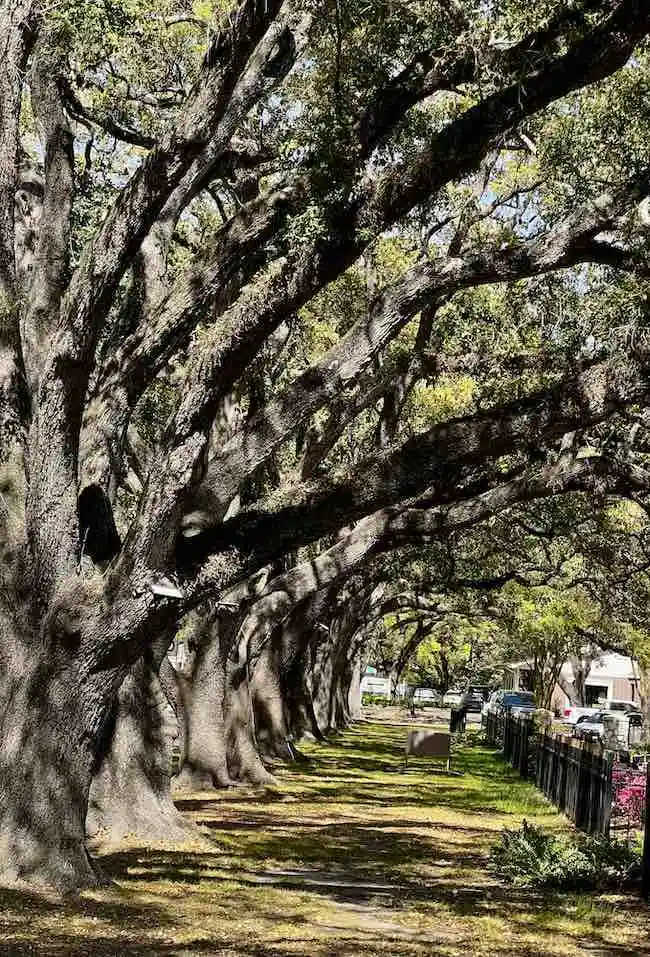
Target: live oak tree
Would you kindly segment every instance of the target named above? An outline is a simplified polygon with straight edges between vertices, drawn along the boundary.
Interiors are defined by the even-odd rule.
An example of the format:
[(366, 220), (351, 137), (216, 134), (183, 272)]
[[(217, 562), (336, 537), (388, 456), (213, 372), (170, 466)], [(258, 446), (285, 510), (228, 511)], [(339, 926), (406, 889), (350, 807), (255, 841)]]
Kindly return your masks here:
[[(633, 656), (639, 662), (640, 704), (647, 713), (648, 607), (648, 545), (647, 492), (635, 493), (631, 499), (611, 498), (604, 488), (601, 493), (565, 496), (518, 507), (460, 534), (453, 533), (449, 541), (419, 552), (427, 556), (428, 574), (425, 583), (411, 572), (406, 583), (400, 583), (406, 617), (432, 626), (432, 637), (418, 649), (433, 672), (446, 663), (446, 650), (436, 626), (441, 626), (452, 650), (461, 651), (468, 634), (476, 631), (476, 645), (492, 664), (493, 677), (501, 678), (507, 662), (526, 660), (538, 703), (548, 708), (557, 682), (575, 705), (585, 705), (585, 682), (592, 666), (607, 650)], [(566, 660), (572, 664), (573, 681), (560, 674)], [(424, 584), (424, 592), (414, 592)]]
[[(227, 744), (223, 775), (254, 773), (250, 726), (266, 695), (249, 669), (251, 650), (271, 654), (254, 636), (288, 619), (300, 603), (342, 582), (364, 557), (467, 527), (517, 503), (603, 482), (621, 493), (644, 481), (635, 465), (552, 456), (556, 443), (647, 399), (649, 358), (643, 334), (583, 340), (574, 328), (557, 356), (558, 335), (546, 335), (509, 361), (534, 373), (457, 418), (430, 420), (412, 436), (400, 429), (400, 411), (434, 363), (454, 374), (486, 359), (451, 321), (457, 300), (481, 285), (522, 281), (573, 268), (568, 297), (612, 270), (641, 280), (645, 267), (648, 177), (643, 100), (650, 12), (639, 0), (545, 2), (522, 14), (521, 5), (425, 0), (369, 4), (248, 0), (197, 12), (180, 2), (87, 4), (4, 0), (0, 5), (0, 489), (2, 496), (0, 623), (0, 875), (73, 889), (98, 880), (83, 839), (91, 780), (114, 783), (120, 822), (134, 790), (120, 733), (164, 739), (165, 650), (184, 615), (205, 608), (223, 646)], [(287, 340), (297, 356), (310, 307), (357, 285), (366, 270), (364, 296), (352, 295), (330, 344), (304, 364), (284, 362)], [(380, 404), (382, 414), (347, 477), (337, 467), (349, 424)], [(327, 643), (308, 647), (312, 677), (325, 674), (318, 661), (348, 658), (357, 629), (342, 616)], [(382, 266), (381, 244), (398, 232), (404, 236), (404, 256)], [(613, 139), (607, 119), (611, 105), (628, 121)], [(578, 112), (586, 119), (573, 156), (570, 123)], [(147, 768), (160, 787), (159, 811), (166, 815), (165, 773)], [(619, 305), (635, 300), (621, 280)]]

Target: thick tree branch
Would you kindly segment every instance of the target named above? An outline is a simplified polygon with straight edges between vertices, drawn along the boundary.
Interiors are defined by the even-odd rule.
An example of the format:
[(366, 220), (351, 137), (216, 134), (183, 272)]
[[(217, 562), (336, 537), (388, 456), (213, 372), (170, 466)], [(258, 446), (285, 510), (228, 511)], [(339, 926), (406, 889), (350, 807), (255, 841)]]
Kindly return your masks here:
[(15, 227), (15, 198), (18, 186), (20, 145), (19, 128), (24, 75), (29, 55), (34, 42), (39, 21), (39, 4), (30, 0), (6, 0), (0, 8), (0, 177), (0, 462), (4, 460), (18, 437), (22, 443), (23, 426), (29, 414), (29, 403), (25, 385), (19, 321), (19, 310), (16, 298)]
[(3, 298), (13, 299), (15, 276), (14, 241), (14, 206), (18, 177), (20, 143), (19, 138), (19, 123), (24, 74), (29, 54), (35, 39), (39, 16), (39, 4), (30, 0), (6, 0), (0, 8), (0, 51), (2, 66), (0, 74), (0, 292)]
[[(217, 37), (211, 45), (201, 75), (177, 123), (145, 160), (119, 195), (93, 240), (88, 244), (63, 300), (59, 332), (53, 339), (42, 379), (36, 428), (41, 456), (58, 458), (76, 478), (78, 447), (82, 410), (98, 335), (123, 273), (161, 210), (192, 164), (209, 142), (217, 154), (226, 148), (237, 126), (265, 89), (267, 69), (272, 71), (279, 47), (292, 35), (288, 24), (276, 16), (281, 4), (276, 0), (243, 0), (231, 20), (230, 29)], [(39, 521), (59, 500), (58, 482), (46, 471), (29, 522), (36, 555), (36, 563), (47, 593), (47, 581), (53, 578), (44, 569), (57, 565), (55, 540), (40, 540)], [(67, 523), (75, 525), (75, 517), (70, 513)]]
[[(238, 216), (227, 222), (211, 244), (206, 257), (193, 264), (169, 292), (165, 275), (167, 254), (178, 218), (195, 196), (217, 175), (231, 174), (235, 168), (253, 168), (260, 164), (260, 153), (234, 144), (225, 149), (220, 128), (195, 159), (167, 200), (141, 247), (147, 293), (155, 275), (156, 296), (145, 296), (142, 319), (133, 333), (103, 362), (93, 386), (82, 439), (81, 470), (83, 483), (110, 484), (110, 466), (119, 462), (129, 417), (138, 398), (170, 359), (187, 344), (197, 321), (211, 309), (219, 310), (252, 274), (264, 259), (264, 242), (275, 232), (286, 215), (289, 199), (297, 201), (297, 191), (275, 191), (269, 198), (253, 200)], [(312, 15), (308, 12), (283, 20), (264, 41), (232, 96), (246, 106), (284, 78), (307, 40)]]
[(2, 580), (4, 586), (4, 573), (12, 566), (16, 547), (24, 541), (24, 509), (25, 487), (24, 450), (31, 405), (25, 374), (20, 328), (20, 300), (17, 289), (15, 207), (20, 168), (20, 120), (25, 70), (40, 20), (39, 4), (30, 0), (6, 0), (0, 6), (0, 482), (3, 490), (2, 507), (0, 511), (0, 553)]
[(39, 375), (47, 354), (50, 340), (57, 327), (60, 303), (68, 279), (71, 220), (74, 190), (74, 157), (73, 136), (64, 110), (61, 90), (65, 56), (57, 47), (56, 39), (43, 32), (34, 52), (31, 77), (32, 103), (39, 129), (44, 158), (44, 195), (41, 209), (39, 229), (33, 263), (28, 305), (23, 322), (25, 363), (33, 395), (37, 394)]
[[(223, 512), (236, 493), (241, 481), (255, 469), (291, 434), (318, 409), (336, 400), (343, 390), (350, 387), (371, 361), (419, 310), (429, 302), (470, 286), (523, 278), (572, 265), (585, 259), (585, 243), (610, 222), (616, 204), (608, 195), (569, 216), (548, 235), (508, 249), (482, 249), (465, 257), (419, 262), (372, 304), (370, 317), (357, 322), (320, 362), (311, 366), (250, 422), (245, 431), (238, 433), (215, 455), (210, 464), (206, 484), (216, 490), (214, 513)], [(212, 413), (212, 398), (202, 407), (198, 405), (196, 393), (191, 393), (181, 408), (175, 427), (186, 434), (205, 426), (200, 416)], [(203, 382), (211, 397), (219, 391), (220, 379), (204, 373)]]
[(302, 480), (308, 480), (314, 475), (345, 430), (363, 411), (382, 401), (382, 406), (377, 429), (377, 448), (386, 448), (395, 438), (400, 411), (418, 379), (423, 375), (426, 368), (436, 369), (436, 363), (426, 356), (424, 351), (430, 336), (436, 306), (429, 305), (422, 313), (413, 355), (401, 354), (396, 361), (383, 366), (380, 371), (361, 377), (351, 392), (343, 394), (330, 408), (328, 420), (320, 431), (314, 431), (308, 437), (300, 469)]
[[(429, 495), (404, 505), (380, 509), (362, 519), (350, 529), (343, 531), (335, 544), (312, 560), (301, 563), (287, 572), (273, 578), (258, 575), (222, 592), (224, 599), (236, 603), (251, 601), (262, 611), (265, 618), (283, 617), (304, 597), (348, 578), (372, 558), (383, 552), (397, 548), (434, 541), (453, 532), (473, 527), (523, 502), (529, 502), (564, 493), (597, 490), (601, 493), (624, 495), (640, 485), (647, 488), (649, 475), (613, 465), (599, 458), (578, 460), (559, 477), (554, 466), (529, 470), (500, 484), (494, 475), (487, 481), (485, 490), (477, 494), (456, 490), (450, 503), (431, 507)], [(199, 595), (220, 594), (220, 583), (214, 580), (208, 563), (202, 570), (197, 581), (197, 591), (187, 596), (191, 606)], [(472, 582), (477, 588), (499, 586), (512, 577), (510, 573), (484, 582)], [(276, 528), (284, 520), (276, 515)]]
[(73, 119), (93, 124), (119, 141), (151, 150), (156, 144), (156, 139), (144, 133), (120, 123), (108, 113), (101, 114), (91, 108), (84, 105), (70, 83), (65, 79), (62, 88), (66, 108)]
[(350, 481), (322, 481), (292, 488), (285, 493), (292, 504), (282, 508), (276, 500), (274, 513), (265, 518), (262, 512), (251, 510), (190, 540), (178, 542), (180, 564), (200, 558), (200, 554), (230, 547), (255, 550), (265, 563), (275, 552), (280, 535), (282, 552), (329, 533), (373, 510), (427, 491), (432, 503), (443, 501), (456, 488), (463, 488), (487, 462), (495, 462), (498, 457), (520, 452), (560, 438), (565, 432), (599, 422), (630, 404), (646, 401), (650, 392), (647, 354), (641, 353), (638, 358), (622, 356), (596, 364), (576, 376), (566, 378), (553, 388), (482, 413), (441, 424), (394, 449), (360, 463)]
[(375, 179), (371, 177), (351, 206), (341, 211), (329, 239), (289, 259), (274, 282), (275, 293), (265, 295), (263, 308), (256, 317), (249, 308), (244, 309), (238, 322), (232, 321), (229, 342), (220, 342), (211, 359), (211, 368), (207, 373), (204, 355), (198, 363), (195, 376), (201, 380), (187, 389), (196, 397), (196, 387), (203, 390), (203, 406), (195, 401), (193, 409), (184, 408), (177, 423), (183, 435), (204, 415), (209, 416), (209, 404), (219, 400), (218, 390), (232, 388), (232, 374), (246, 364), (275, 325), (302, 305), (319, 289), (350, 265), (368, 242), (369, 236), (397, 221), (418, 202), (427, 198), (448, 182), (473, 170), (498, 135), (558, 97), (605, 76), (623, 63), (650, 27), (650, 12), (641, 11), (634, 0), (621, 0), (612, 15), (589, 35), (521, 80), (485, 99), (445, 127), (409, 165), (392, 169)]
[[(565, 55), (552, 57), (536, 71), (525, 75), (503, 91), (489, 97), (478, 105), (492, 122), (484, 125), (480, 114), (469, 111), (436, 135), (407, 169), (388, 170), (375, 182), (371, 179), (363, 192), (332, 221), (333, 234), (288, 257), (280, 272), (266, 283), (263, 309), (251, 310), (249, 296), (244, 296), (240, 317), (231, 316), (230, 328), (211, 360), (224, 392), (229, 392), (236, 378), (278, 323), (287, 319), (318, 290), (352, 263), (372, 236), (393, 223), (419, 201), (424, 200), (444, 184), (473, 170), (492, 141), (517, 121), (541, 108), (553, 99), (591, 81), (600, 70), (604, 77), (618, 66), (624, 54), (621, 34), (608, 39), (606, 24), (590, 34), (588, 41), (574, 44)], [(166, 350), (155, 342), (160, 336), (172, 349), (186, 339), (205, 309), (223, 295), (223, 284), (218, 281), (218, 261), (215, 257), (184, 284), (170, 307), (168, 318), (161, 315), (157, 332), (149, 336), (146, 348), (155, 362)], [(282, 191), (286, 213), (297, 211), (310, 187), (300, 169)], [(377, 119), (358, 125), (360, 158), (365, 157), (381, 136)], [(523, 52), (527, 40), (508, 53), (505, 73), (520, 76), (531, 65)], [(399, 117), (384, 104), (381, 89), (369, 109), (382, 117), (381, 128), (393, 128)], [(650, 23), (636, 16), (631, 24), (632, 33), (625, 41), (631, 50)], [(518, 97), (520, 87), (532, 90), (528, 103)], [(164, 330), (180, 329), (178, 336), (170, 342)], [(254, 215), (266, 222), (263, 201)], [(591, 38), (596, 46), (593, 60), (589, 56)], [(129, 343), (128, 353), (139, 347), (137, 343)], [(415, 102), (423, 95), (421, 91), (408, 101)], [(261, 241), (269, 235), (264, 224)], [(401, 195), (399, 182), (404, 181), (405, 193)], [(583, 69), (588, 72), (583, 81), (579, 71)], [(565, 88), (557, 89), (561, 77)], [(277, 219), (271, 233), (279, 226)], [(131, 377), (127, 368), (125, 381)]]
[[(563, 8), (551, 18), (545, 26), (529, 33), (519, 42), (501, 52), (492, 47), (477, 50), (469, 38), (461, 32), (449, 46), (454, 52), (440, 56), (435, 50), (423, 50), (395, 76), (380, 89), (357, 123), (357, 131), (361, 142), (378, 142), (392, 130), (410, 108), (427, 97), (442, 91), (456, 91), (459, 86), (475, 80), (482, 67), (494, 76), (511, 79), (520, 75), (523, 61), (530, 65), (554, 54), (563, 43), (571, 43), (574, 31), (587, 33), (585, 13), (606, 12), (613, 6), (600, 0), (585, 0), (585, 2), (567, 9)], [(461, 31), (467, 26), (464, 16), (455, 20)]]
[(119, 279), (161, 210), (189, 168), (210, 142), (216, 155), (225, 149), (241, 119), (256, 101), (264, 87), (265, 71), (274, 58), (278, 44), (286, 32), (286, 24), (274, 21), (281, 7), (281, 0), (242, 0), (231, 20), (230, 28), (216, 36), (207, 53), (202, 71), (177, 121), (163, 139), (147, 157), (117, 199), (92, 242), (88, 245), (66, 297), (66, 315), (79, 344), (78, 348), (84, 360), (93, 347), (97, 330), (104, 317)]
[[(27, 310), (25, 314), (23, 338), (26, 370), (33, 397), (37, 396), (51, 341), (58, 331), (60, 304), (68, 276), (72, 206), (74, 191), (74, 158), (73, 137), (64, 110), (61, 92), (61, 78), (64, 56), (53, 36), (43, 32), (35, 49), (31, 83), (32, 101), (41, 136), (44, 155), (44, 193)], [(28, 536), (36, 560), (34, 588), (45, 596), (49, 594), (57, 577), (70, 571), (76, 563), (79, 540), (77, 516), (76, 465), (70, 434), (52, 436), (50, 430), (52, 423), (37, 413), (33, 420), (29, 437), (29, 459), (30, 481), (27, 509)], [(52, 397), (57, 404), (63, 401), (64, 389), (60, 386)]]

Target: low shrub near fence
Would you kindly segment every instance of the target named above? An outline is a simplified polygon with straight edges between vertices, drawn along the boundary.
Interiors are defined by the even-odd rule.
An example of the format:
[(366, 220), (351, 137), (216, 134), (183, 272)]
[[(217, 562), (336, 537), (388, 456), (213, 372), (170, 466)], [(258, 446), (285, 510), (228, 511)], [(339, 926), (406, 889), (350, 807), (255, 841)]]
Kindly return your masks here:
[(640, 854), (623, 843), (608, 840), (602, 835), (584, 836), (576, 840), (563, 835), (556, 835), (525, 821), (518, 830), (504, 829), (500, 841), (491, 851), (490, 866), (493, 871), (509, 882), (522, 885), (550, 886), (569, 889), (595, 889), (616, 888), (638, 879), (641, 869)]
[[(626, 881), (641, 873), (641, 891), (644, 899), (650, 902), (650, 823), (645, 808), (650, 766), (640, 769), (614, 762), (617, 752), (605, 749), (600, 742), (574, 740), (565, 735), (551, 733), (547, 728), (535, 728), (533, 718), (488, 715), (486, 729), (487, 742), (503, 748), (504, 757), (526, 777), (531, 776), (531, 769), (540, 790), (582, 830), (598, 835), (607, 854), (612, 853), (616, 859), (611, 861), (612, 877)], [(513, 874), (527, 859), (533, 882), (548, 872), (552, 883), (557, 883), (558, 873), (566, 864), (553, 846), (539, 843), (541, 857), (537, 859), (535, 835), (506, 835), (497, 857), (506, 868), (513, 867)], [(628, 847), (632, 833), (643, 829), (643, 849), (637, 869), (636, 863), (627, 870), (625, 862), (619, 859), (619, 848)], [(609, 840), (611, 828), (627, 830), (628, 845)], [(575, 877), (582, 870), (584, 862), (577, 859)], [(605, 862), (595, 859), (595, 875)]]

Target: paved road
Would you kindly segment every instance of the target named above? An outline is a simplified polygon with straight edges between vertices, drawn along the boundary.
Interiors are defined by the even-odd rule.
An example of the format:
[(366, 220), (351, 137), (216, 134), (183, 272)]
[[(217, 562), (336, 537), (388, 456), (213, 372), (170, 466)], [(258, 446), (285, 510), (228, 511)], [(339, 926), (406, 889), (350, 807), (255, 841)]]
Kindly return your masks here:
[[(420, 719), (434, 722), (435, 723), (449, 723), (451, 715), (451, 709), (447, 708), (416, 708), (416, 716)], [(481, 721), (481, 713), (468, 713), (466, 717), (468, 724), (475, 724), (480, 725)]]
[[(409, 710), (396, 706), (364, 705), (362, 711), (365, 718), (381, 721), (388, 720), (392, 721), (401, 720), (407, 721), (411, 718)], [(415, 720), (426, 724), (449, 725), (451, 714), (451, 708), (428, 707), (415, 709)], [(469, 713), (467, 717), (467, 724), (480, 727), (481, 719), (480, 713)]]

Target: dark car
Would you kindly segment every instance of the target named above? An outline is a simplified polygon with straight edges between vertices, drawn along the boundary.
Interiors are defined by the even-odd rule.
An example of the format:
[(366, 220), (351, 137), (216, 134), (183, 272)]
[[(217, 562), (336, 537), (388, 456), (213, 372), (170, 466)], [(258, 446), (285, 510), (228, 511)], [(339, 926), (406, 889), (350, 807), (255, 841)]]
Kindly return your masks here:
[(483, 696), (480, 692), (470, 690), (463, 694), (459, 707), (466, 712), (473, 713), (480, 713), (483, 705)]

